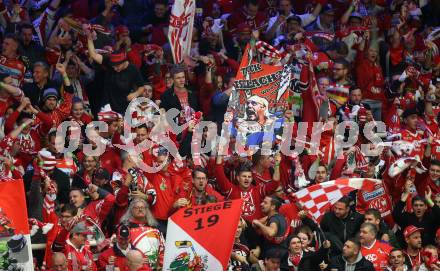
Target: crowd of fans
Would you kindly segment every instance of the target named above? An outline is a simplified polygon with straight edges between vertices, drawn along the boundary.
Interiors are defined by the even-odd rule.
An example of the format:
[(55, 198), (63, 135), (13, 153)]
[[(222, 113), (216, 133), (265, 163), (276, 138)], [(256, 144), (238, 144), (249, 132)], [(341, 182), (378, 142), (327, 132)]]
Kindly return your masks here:
[[(173, 65), (172, 51), (167, 37), (172, 0), (27, 0), (0, 0), (1, 45), (0, 68), (0, 178), (24, 179), (30, 224), (44, 226), (32, 238), (33, 243), (46, 243), (46, 251), (34, 251), (35, 270), (162, 270), (168, 217), (180, 208), (233, 199), (243, 199), (242, 217), (237, 230), (228, 270), (358, 270), (429, 271), (440, 270), (438, 251), (440, 247), (440, 114), (440, 37), (440, 2), (436, 0), (324, 0), (310, 1), (272, 0), (198, 0), (190, 53), (181, 65)], [(361, 132), (355, 146), (343, 150), (343, 159), (336, 159), (333, 146), (335, 129), (322, 132), (320, 154), (312, 155), (308, 150), (290, 157), (277, 153), (267, 155), (259, 151), (247, 157), (233, 153), (227, 155), (203, 154), (196, 161), (190, 151), (194, 128), (200, 118), (222, 124), (229, 113), (228, 102), (234, 91), (233, 84), (246, 44), (259, 39), (290, 55), (287, 64), (299, 56), (295, 51), (299, 44), (312, 50), (305, 59), (314, 66), (304, 84), (310, 86), (316, 81), (317, 90), (307, 87), (293, 99), (289, 99), (290, 107), (283, 112), (282, 121), (330, 122), (355, 121), (362, 127), (369, 121), (384, 121), (386, 130), (374, 132), (377, 136), (392, 143), (373, 156), (366, 157), (359, 146), (370, 141)], [(374, 192), (356, 191), (338, 200), (318, 223), (298, 203), (293, 193), (303, 187), (341, 178), (363, 177), (383, 180)], [(126, 143), (122, 135), (128, 124), (122, 118), (130, 102), (139, 97), (151, 99), (162, 111), (153, 112), (151, 103), (140, 103), (132, 115), (135, 121), (144, 123), (132, 129), (135, 145), (149, 138), (160, 144), (144, 148), (137, 158), (115, 146)], [(159, 137), (152, 132), (159, 124), (149, 120), (152, 116), (174, 108), (182, 112), (175, 121), (190, 124), (181, 134), (165, 133)], [(65, 120), (76, 122), (81, 130), (70, 129), (65, 145), (76, 140), (80, 148), (66, 154), (60, 151), (56, 128)], [(97, 246), (90, 246), (88, 239), (90, 224), (98, 227), (106, 239)], [(161, 136), (168, 136), (176, 145), (182, 159), (176, 160), (160, 143)], [(160, 171), (151, 174), (137, 167), (139, 160), (148, 165), (163, 165)], [(150, 239), (141, 250), (134, 249), (133, 239), (146, 233)], [(85, 129), (94, 119), (108, 123), (108, 130)], [(100, 143), (106, 144), (101, 156), (88, 155), (85, 146), (99, 147)], [(211, 270), (199, 261), (183, 270)], [(314, 99), (321, 100), (319, 114), (314, 111)], [(272, 147), (277, 150), (278, 140), (273, 140)], [(46, 224), (53, 224), (49, 230), (43, 230)]]

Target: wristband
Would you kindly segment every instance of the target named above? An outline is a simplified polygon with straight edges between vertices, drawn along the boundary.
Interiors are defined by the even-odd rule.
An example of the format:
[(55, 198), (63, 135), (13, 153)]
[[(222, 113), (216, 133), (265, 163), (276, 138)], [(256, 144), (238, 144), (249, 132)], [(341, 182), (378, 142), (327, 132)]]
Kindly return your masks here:
[(13, 164), (10, 168), (11, 171), (14, 171), (15, 170), (15, 166)]
[(0, 88), (3, 88), (5, 84), (4, 82), (0, 82)]
[(432, 199), (426, 199), (427, 203), (431, 206), (434, 205), (434, 201), (433, 203)]
[(26, 128), (27, 124), (26, 123), (22, 123), (24, 124), (21, 124), (21, 128), (23, 129)]
[(69, 78), (67, 74), (63, 74), (62, 76), (64, 80), (68, 80)]

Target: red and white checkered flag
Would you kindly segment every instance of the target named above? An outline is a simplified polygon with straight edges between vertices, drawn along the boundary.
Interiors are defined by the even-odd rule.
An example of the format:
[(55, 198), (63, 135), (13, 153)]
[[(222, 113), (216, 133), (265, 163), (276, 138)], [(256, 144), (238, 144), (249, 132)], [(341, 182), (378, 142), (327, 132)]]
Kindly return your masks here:
[(306, 210), (312, 215), (315, 220), (319, 222), (326, 211), (341, 198), (354, 190), (373, 191), (376, 184), (381, 182), (382, 180), (361, 178), (352, 178), (348, 179), (342, 178), (335, 180), (316, 184), (298, 191), (295, 195), (302, 206)]

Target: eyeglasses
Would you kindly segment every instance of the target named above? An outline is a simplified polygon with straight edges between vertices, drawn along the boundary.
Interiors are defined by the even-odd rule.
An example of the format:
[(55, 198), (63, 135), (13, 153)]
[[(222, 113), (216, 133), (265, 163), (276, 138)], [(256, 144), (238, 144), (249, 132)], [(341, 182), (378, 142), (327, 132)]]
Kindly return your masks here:
[(134, 210), (144, 210), (147, 208), (142, 206), (141, 206), (137, 206), (132, 208)]
[(196, 177), (193, 179), (198, 180), (207, 180), (207, 178), (205, 177)]

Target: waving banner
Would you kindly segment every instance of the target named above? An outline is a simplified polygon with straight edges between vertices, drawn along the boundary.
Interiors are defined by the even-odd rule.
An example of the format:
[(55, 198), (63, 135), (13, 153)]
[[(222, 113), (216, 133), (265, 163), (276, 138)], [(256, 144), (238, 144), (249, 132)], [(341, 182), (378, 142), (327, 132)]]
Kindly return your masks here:
[(322, 217), (330, 208), (336, 202), (345, 195), (348, 195), (351, 191), (358, 190), (365, 192), (371, 192), (375, 190), (375, 186), (381, 183), (382, 180), (361, 178), (350, 178), (348, 179), (342, 178), (335, 180), (321, 183), (310, 186), (300, 190), (294, 194), (299, 202), (313, 217), (316, 221), (320, 221)]
[(168, 219), (168, 225), (163, 269), (164, 271), (175, 270), (180, 270), (219, 271), (226, 270), (234, 241), (234, 236), (237, 229), (241, 211), (242, 200), (234, 200), (198, 206), (179, 210)]
[(0, 181), (0, 266), (0, 270), (10, 270), (7, 268), (12, 268), (14, 270), (33, 270), (33, 261), (29, 228), (23, 180), (3, 180)]
[(169, 29), (168, 34), (168, 38), (172, 49), (172, 53), (174, 61), (177, 64), (182, 62), (185, 55), (189, 55), (191, 47), (192, 34), (195, 14), (196, 9), (195, 0), (175, 0), (171, 11)]
[(233, 119), (234, 126), (233, 135), (236, 134), (237, 140), (247, 146), (259, 146), (265, 141), (271, 141), (275, 140), (275, 136), (282, 132), (283, 114), (286, 109), (292, 109), (289, 100), (293, 95), (293, 91), (299, 81), (302, 67), (296, 60), (289, 64), (283, 65), (282, 60), (290, 56), (261, 41), (257, 41), (253, 50), (249, 44), (244, 51), (238, 72), (235, 78), (233, 93), (229, 101), (227, 112), (225, 116), (225, 120)]

